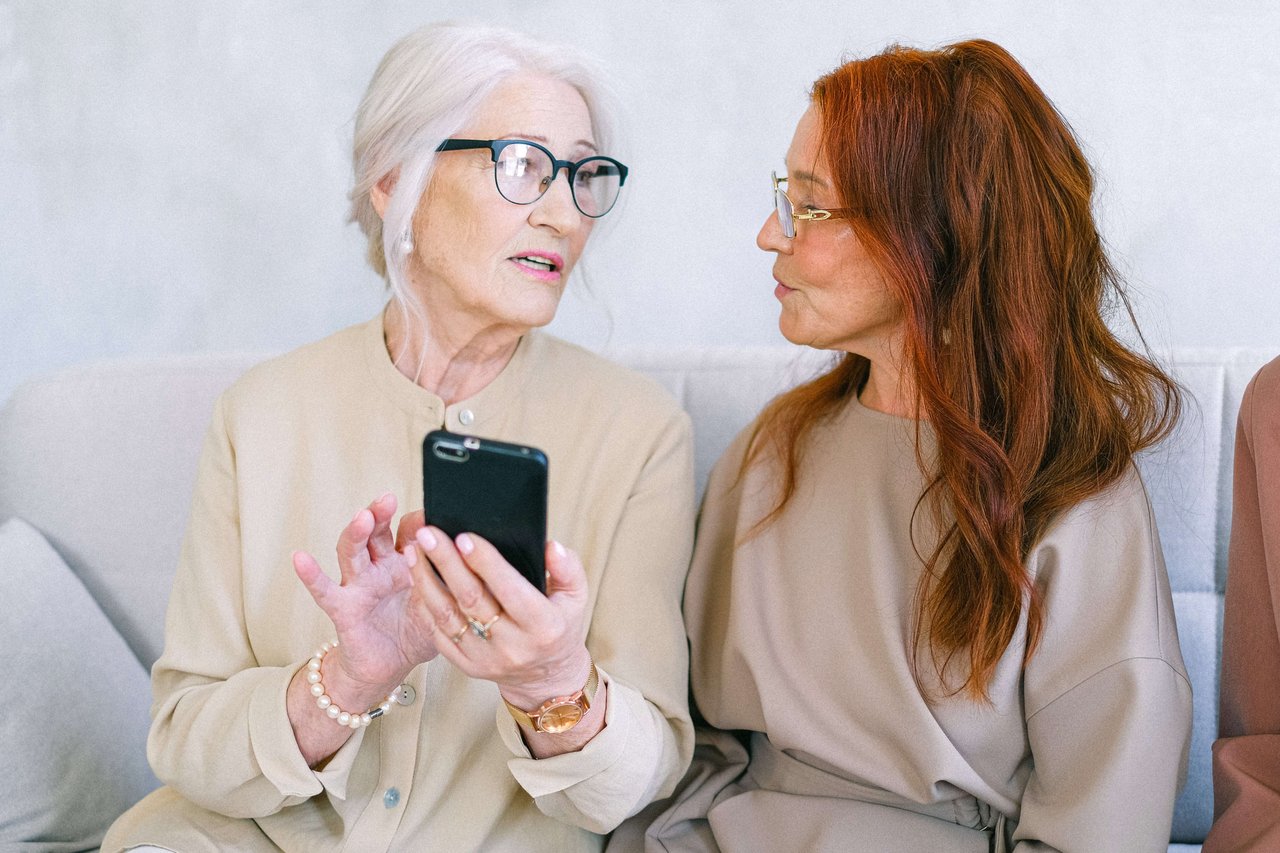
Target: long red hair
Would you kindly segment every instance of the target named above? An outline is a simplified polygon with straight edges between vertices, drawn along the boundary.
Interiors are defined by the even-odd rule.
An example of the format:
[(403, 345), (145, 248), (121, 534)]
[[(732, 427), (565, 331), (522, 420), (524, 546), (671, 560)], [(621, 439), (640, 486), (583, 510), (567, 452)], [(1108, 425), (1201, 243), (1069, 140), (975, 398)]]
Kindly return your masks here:
[[(915, 649), (923, 636), (939, 675), (958, 654), (967, 658), (967, 677), (948, 689), (981, 699), (1026, 610), (1026, 661), (1034, 654), (1042, 629), (1043, 607), (1024, 560), (1057, 515), (1118, 481), (1139, 451), (1158, 442), (1172, 430), (1181, 409), (1181, 389), (1151, 358), (1125, 346), (1107, 327), (1108, 315), (1120, 308), (1134, 321), (1121, 280), (1106, 256), (1092, 213), (1093, 174), (1067, 123), (1017, 61), (995, 43), (974, 39), (931, 52), (894, 46), (873, 57), (846, 63), (815, 82), (811, 96), (821, 118), (821, 144), (843, 206), (857, 210), (850, 223), (903, 306), (906, 366), (916, 385), (915, 415), (931, 425), (938, 451), (927, 467), (917, 438), (917, 454), (929, 484), (925, 496), (944, 520), (941, 540), (928, 552), (917, 597)], [(743, 470), (769, 452), (783, 462), (779, 501), (761, 525), (777, 517), (796, 490), (796, 475), (809, 431), (859, 391), (871, 367), (864, 357), (846, 353), (831, 371), (775, 399), (758, 418)]]

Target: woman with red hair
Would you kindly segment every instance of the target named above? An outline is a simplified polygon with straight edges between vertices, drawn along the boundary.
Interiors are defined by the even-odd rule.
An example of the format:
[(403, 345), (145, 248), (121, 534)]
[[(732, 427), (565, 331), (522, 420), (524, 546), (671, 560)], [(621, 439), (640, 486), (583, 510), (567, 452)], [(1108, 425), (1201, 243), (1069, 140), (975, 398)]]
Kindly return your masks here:
[[(817, 81), (775, 187), (777, 207), (758, 235), (759, 247), (774, 254), (781, 332), (793, 343), (840, 353), (830, 371), (774, 400), (722, 457), (708, 485), (685, 600), (695, 702), (705, 722), (693, 767), (675, 797), (647, 815), (650, 850), (1165, 850), (1190, 736), (1191, 698), (1155, 523), (1133, 456), (1169, 434), (1180, 410), (1179, 387), (1149, 359), (1122, 344), (1105, 322), (1110, 308), (1129, 307), (1091, 215), (1092, 173), (1068, 125), (1014, 57), (990, 41), (968, 41), (933, 52), (899, 48), (843, 65)], [(640, 828), (634, 823), (615, 842), (634, 845)]]

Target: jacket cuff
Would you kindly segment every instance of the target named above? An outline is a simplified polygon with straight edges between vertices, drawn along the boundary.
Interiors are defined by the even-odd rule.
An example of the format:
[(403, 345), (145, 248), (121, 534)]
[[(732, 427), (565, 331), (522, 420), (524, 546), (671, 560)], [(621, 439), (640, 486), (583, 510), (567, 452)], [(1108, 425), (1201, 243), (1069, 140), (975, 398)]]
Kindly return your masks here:
[(606, 699), (604, 727), (580, 750), (540, 759), (534, 758), (525, 743), (519, 726), (501, 703), (497, 706), (496, 718), (499, 733), (504, 743), (515, 757), (508, 761), (508, 766), (517, 782), (534, 798), (562, 791), (597, 775), (615, 764), (621, 757), (629, 737), (631, 726), (626, 714), (619, 714), (610, 677), (597, 666), (601, 687), (600, 694)]
[(354, 732), (351, 738), (331, 757), (324, 770), (315, 772), (307, 764), (298, 746), (287, 712), (287, 690), (296, 672), (304, 666), (305, 662), (293, 668), (285, 667), (267, 671), (252, 690), (248, 702), (248, 723), (251, 749), (263, 776), (285, 797), (306, 799), (326, 790), (338, 799), (345, 799), (347, 782), (363, 736), (363, 729)]

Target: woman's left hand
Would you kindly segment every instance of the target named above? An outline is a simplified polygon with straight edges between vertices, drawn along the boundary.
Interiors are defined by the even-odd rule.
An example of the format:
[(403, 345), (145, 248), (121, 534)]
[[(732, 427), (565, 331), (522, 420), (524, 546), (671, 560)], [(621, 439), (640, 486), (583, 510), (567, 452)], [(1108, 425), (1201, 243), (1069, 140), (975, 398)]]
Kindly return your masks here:
[[(585, 572), (578, 556), (555, 541), (546, 545), (547, 591), (545, 597), (506, 561), (492, 544), (475, 534), (463, 533), (452, 541), (438, 528), (429, 525), (416, 531), (416, 540), (426, 557), (413, 567), (414, 579), (435, 626), (435, 643), (439, 652), (467, 675), (496, 682), (507, 701), (520, 708), (534, 709), (549, 698), (571, 694), (584, 687), (590, 668), (590, 657), (585, 647), (588, 594)], [(473, 629), (470, 619), (487, 628), (482, 632)]]

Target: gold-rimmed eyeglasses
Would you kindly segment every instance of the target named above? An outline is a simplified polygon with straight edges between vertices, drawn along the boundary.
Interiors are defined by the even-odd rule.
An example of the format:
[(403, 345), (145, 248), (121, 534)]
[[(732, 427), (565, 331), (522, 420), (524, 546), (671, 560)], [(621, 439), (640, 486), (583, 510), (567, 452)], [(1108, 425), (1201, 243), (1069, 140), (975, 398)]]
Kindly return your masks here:
[(792, 240), (796, 235), (796, 221), (823, 221), (831, 219), (849, 219), (854, 211), (850, 208), (840, 208), (822, 209), (806, 207), (798, 213), (781, 185), (787, 182), (787, 176), (778, 177), (775, 170), (771, 175), (775, 204), (780, 225), (785, 237)]

